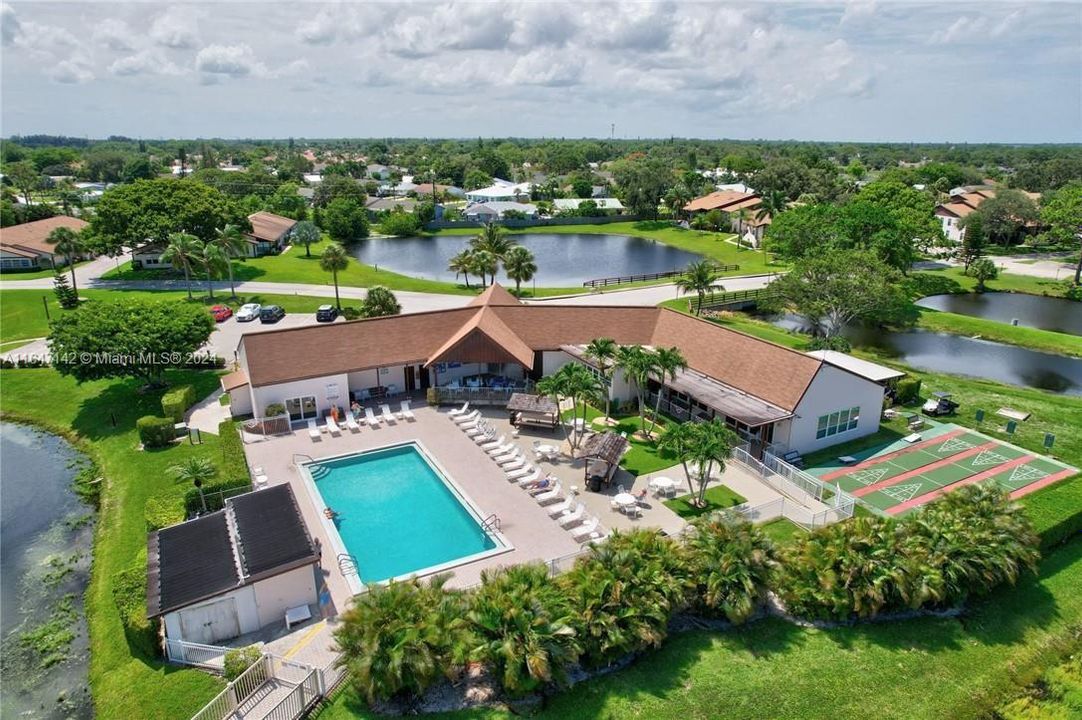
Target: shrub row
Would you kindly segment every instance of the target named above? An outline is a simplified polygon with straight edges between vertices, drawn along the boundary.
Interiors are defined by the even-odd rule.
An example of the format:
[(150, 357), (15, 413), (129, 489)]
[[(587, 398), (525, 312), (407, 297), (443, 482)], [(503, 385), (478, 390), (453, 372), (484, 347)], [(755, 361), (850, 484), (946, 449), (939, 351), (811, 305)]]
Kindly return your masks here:
[(174, 491), (150, 497), (145, 503), (144, 513), (147, 530), (149, 532), (180, 523), (186, 520), (185, 507), (178, 492)]
[(249, 472), (241, 438), (234, 421), (226, 420), (220, 423), (218, 428), (221, 450), (221, 457), (219, 465), (220, 475), (227, 481), (249, 481)]
[(154, 625), (146, 618), (146, 564), (145, 559), (129, 568), (114, 573), (112, 587), (113, 599), (118, 611), (128, 643), (142, 655), (148, 657), (153, 657), (159, 654)]
[(164, 393), (161, 399), (163, 417), (172, 418), (174, 423), (183, 422), (185, 413), (196, 401), (195, 388), (191, 385), (182, 385), (174, 388)]
[(898, 380), (896, 386), (896, 401), (900, 404), (904, 405), (914, 403), (919, 400), (922, 383), (922, 378), (906, 377)]
[(1025, 510), (1041, 540), (1040, 547), (1043, 552), (1064, 543), (1082, 532), (1082, 474), (1070, 479), (1045, 488), (1023, 498), (1021, 502)]
[(936, 501), (905, 519), (859, 518), (815, 531), (797, 540), (780, 554), (758, 528), (738, 517), (722, 513), (696, 520), (681, 542), (649, 530), (615, 533), (604, 543), (594, 547), (565, 574), (550, 579), (546, 565), (522, 565), (482, 573), (481, 586), (467, 591), (446, 590), (442, 576), (427, 584), (414, 580), (369, 588), (344, 615), (336, 638), (356, 691), (370, 702), (419, 696), (440, 677), (458, 678), (470, 661), (482, 662), (510, 696), (519, 696), (563, 680), (576, 664), (589, 668), (603, 667), (663, 643), (675, 613), (686, 612), (743, 623), (761, 608), (768, 590), (775, 591), (789, 611), (804, 617), (849, 621), (895, 610), (950, 606), (1016, 577), (1037, 564), (1036, 540), (1027, 517), (998, 489), (969, 486)]
[(159, 448), (169, 446), (175, 439), (174, 419), (168, 417), (144, 416), (138, 419), (136, 424), (141, 442), (145, 448)]
[(183, 507), (187, 517), (192, 517), (203, 511), (203, 502), (205, 498), (207, 512), (213, 512), (223, 508), (225, 499), (250, 488), (252, 484), (247, 477), (206, 485), (202, 487), (203, 496), (201, 500), (200, 489), (193, 487), (188, 489), (185, 493)]

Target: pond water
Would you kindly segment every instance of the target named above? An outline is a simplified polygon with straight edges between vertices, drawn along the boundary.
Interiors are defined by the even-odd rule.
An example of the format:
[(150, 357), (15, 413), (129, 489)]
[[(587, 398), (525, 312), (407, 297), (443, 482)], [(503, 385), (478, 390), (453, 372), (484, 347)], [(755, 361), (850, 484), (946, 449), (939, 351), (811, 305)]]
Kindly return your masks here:
[(950, 294), (929, 296), (917, 301), (918, 306), (1008, 323), (1017, 318), (1019, 325), (1053, 331), (1082, 335), (1082, 303), (1070, 300), (1017, 293), (995, 292), (991, 293)]
[[(983, 340), (977, 340), (962, 336), (921, 331), (889, 331), (876, 328), (851, 327), (842, 332), (855, 347), (870, 347), (919, 369), (981, 378), (1069, 395), (1082, 395), (1082, 359), (1061, 356)], [(803, 318), (790, 314), (769, 317), (773, 324), (791, 330), (807, 332), (809, 328)]]
[(92, 511), (71, 489), (72, 481), (86, 459), (60, 437), (16, 424), (0, 423), (0, 577), (0, 628), (3, 632), (0, 647), (0, 717), (43, 719), (64, 718), (91, 718), (93, 714), (87, 679), (89, 652), (83, 597), (89, 577), (92, 534)]
[[(535, 280), (538, 287), (575, 287), (590, 279), (664, 272), (685, 268), (689, 263), (700, 260), (701, 256), (653, 240), (622, 235), (600, 234), (527, 233), (509, 236), (534, 254), (538, 270)], [(455, 282), (455, 274), (447, 269), (449, 259), (468, 246), (469, 236), (444, 235), (432, 237), (398, 238), (369, 238), (350, 245), (351, 252), (361, 262), (411, 276), (451, 282)], [(507, 282), (502, 269), (497, 274), (498, 281)]]

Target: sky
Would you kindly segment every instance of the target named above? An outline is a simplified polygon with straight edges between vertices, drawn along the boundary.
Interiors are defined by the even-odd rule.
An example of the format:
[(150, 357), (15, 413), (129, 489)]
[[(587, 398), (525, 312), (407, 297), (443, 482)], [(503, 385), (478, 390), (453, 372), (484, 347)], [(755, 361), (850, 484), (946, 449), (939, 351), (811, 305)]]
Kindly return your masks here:
[(753, 3), (450, 2), (314, 3), (0, 2), (0, 134), (60, 134), (96, 138), (112, 135), (147, 138), (502, 137), (638, 137), (963, 142), (1082, 142), (1082, 3), (1010, 3), (988, 0), (980, 3), (853, 2)]

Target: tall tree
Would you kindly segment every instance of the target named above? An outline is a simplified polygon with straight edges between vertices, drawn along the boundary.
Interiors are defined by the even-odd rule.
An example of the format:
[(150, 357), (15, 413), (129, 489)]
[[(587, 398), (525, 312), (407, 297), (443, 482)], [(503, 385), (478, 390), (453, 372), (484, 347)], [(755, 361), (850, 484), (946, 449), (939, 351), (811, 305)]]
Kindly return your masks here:
[(623, 373), (626, 379), (632, 382), (635, 388), (637, 398), (641, 433), (646, 437), (645, 404), (650, 379), (657, 375), (657, 361), (656, 354), (640, 345), (620, 346), (616, 358), (616, 365)]
[(719, 475), (725, 471), (725, 462), (732, 457), (733, 449), (739, 442), (739, 437), (718, 418), (705, 422), (691, 422), (671, 425), (659, 440), (659, 449), (670, 455), (678, 458), (683, 465), (689, 479), (693, 479), (697, 485), (696, 498), (694, 504), (699, 507), (706, 507), (705, 493), (716, 468)]
[[(674, 380), (678, 372), (688, 367), (686, 359), (677, 347), (666, 348), (662, 347), (655, 349), (656, 364), (655, 377), (659, 385), (663, 386), (666, 380)], [(659, 387), (653, 416), (651, 420), (651, 425), (647, 434), (652, 435), (657, 424), (659, 414), (663, 388)]]
[(761, 198), (759, 208), (756, 213), (756, 219), (763, 220), (769, 216), (772, 220), (777, 217), (787, 209), (788, 205), (788, 199), (783, 191), (779, 190), (773, 190), (763, 193)]
[(998, 190), (995, 196), (982, 202), (975, 212), (982, 215), (985, 232), (991, 241), (1002, 243), (1005, 248), (1017, 239), (1027, 224), (1038, 219), (1038, 211), (1034, 202), (1021, 191), (1012, 189)]
[[(599, 379), (584, 365), (572, 362), (562, 366), (554, 375), (560, 395), (570, 399), (572, 403), (572, 427), (578, 428), (579, 422), (578, 412), (581, 405), (582, 411), (582, 422), (585, 426), (586, 408), (588, 404), (600, 402), (604, 387)], [(584, 433), (576, 433), (572, 437), (570, 444), (573, 456), (577, 450)]]
[(584, 357), (596, 365), (603, 379), (605, 388), (605, 419), (607, 423), (610, 419), (611, 413), (611, 384), (618, 348), (616, 342), (611, 338), (602, 337), (591, 340), (584, 348)]
[(456, 279), (460, 274), (464, 277), (466, 288), (470, 288), (469, 277), (469, 273), (474, 272), (474, 261), (471, 249), (465, 249), (451, 257), (448, 263), (448, 269), (454, 271)]
[[(708, 259), (690, 263), (684, 273), (677, 278), (676, 287), (682, 293), (696, 293), (698, 297), (698, 303), (696, 309), (696, 315), (701, 315), (702, 307), (707, 292), (715, 289), (715, 283), (718, 278), (716, 265)], [(718, 289), (725, 290), (719, 285)]]
[(505, 273), (511, 280), (515, 281), (515, 296), (521, 296), (521, 283), (530, 281), (536, 273), (538, 268), (533, 253), (526, 248), (516, 245), (511, 248), (504, 254), (503, 261)]
[(1048, 235), (1059, 242), (1075, 242), (1080, 251), (1073, 282), (1077, 286), (1082, 285), (1082, 182), (1073, 182), (1057, 190), (1046, 199), (1041, 210), (1041, 220), (1049, 226)]
[(204, 244), (201, 240), (193, 235), (185, 233), (172, 233), (169, 237), (168, 245), (160, 258), (165, 262), (169, 262), (176, 269), (181, 269), (184, 275), (187, 288), (188, 298), (192, 299), (191, 273), (193, 265), (201, 261)]
[(401, 313), (401, 306), (395, 295), (386, 287), (377, 285), (369, 288), (362, 304), (362, 314), (368, 318), (395, 315)]
[(310, 221), (302, 220), (295, 225), (290, 236), (290, 240), (291, 244), (305, 246), (306, 257), (311, 257), (310, 246), (321, 241), (321, 233), (318, 227)]
[(475, 250), (471, 253), (473, 261), (473, 269), (474, 273), (481, 276), (482, 280), (482, 286), (486, 287), (486, 278), (491, 277), (494, 283), (494, 276), (499, 266), (499, 258), (488, 250), (482, 249)]
[(986, 238), (983, 223), (983, 216), (978, 213), (972, 213), (961, 220), (960, 224), (964, 231), (961, 242), (956, 254), (957, 258), (963, 263), (964, 273), (968, 275), (971, 264), (982, 256)]
[(320, 258), (320, 265), (321, 269), (332, 274), (332, 279), (335, 289), (336, 307), (341, 311), (341, 306), (339, 294), (338, 273), (347, 269), (349, 264), (350, 256), (343, 246), (339, 243), (335, 242), (331, 242), (324, 250)]
[(47, 243), (54, 246), (59, 253), (64, 256), (69, 266), (71, 275), (71, 289), (77, 299), (78, 291), (75, 272), (75, 262), (77, 255), (85, 250), (85, 244), (81, 231), (77, 231), (70, 228), (61, 226), (51, 230), (46, 239)]
[(199, 258), (198, 258), (206, 273), (207, 277), (207, 285), (209, 298), (214, 299), (213, 288), (213, 278), (231, 265), (230, 259), (227, 253), (218, 245), (213, 242), (203, 244)]
[(213, 242), (221, 249), (225, 257), (230, 288), (231, 298), (236, 299), (237, 297), (235, 290), (233, 261), (233, 257), (243, 257), (247, 249), (248, 244), (242, 231), (237, 225), (227, 224), (223, 227), (217, 229)]

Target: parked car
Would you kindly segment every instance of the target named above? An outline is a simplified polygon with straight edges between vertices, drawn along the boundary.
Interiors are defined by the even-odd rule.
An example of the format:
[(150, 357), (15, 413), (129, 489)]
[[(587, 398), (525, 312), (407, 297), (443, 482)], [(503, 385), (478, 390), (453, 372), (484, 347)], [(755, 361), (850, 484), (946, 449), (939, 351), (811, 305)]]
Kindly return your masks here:
[(233, 316), (233, 312), (230, 307), (221, 305), (215, 305), (210, 308), (210, 311), (215, 321), (219, 323), (224, 321)]
[(276, 323), (286, 315), (284, 309), (276, 305), (269, 305), (262, 308), (259, 315), (261, 323), (268, 324)]
[(319, 322), (333, 322), (338, 316), (338, 310), (334, 305), (320, 305), (316, 312), (316, 320)]
[(259, 317), (261, 313), (261, 305), (257, 303), (249, 303), (241, 306), (237, 312), (236, 317), (239, 322), (245, 322), (252, 321)]

